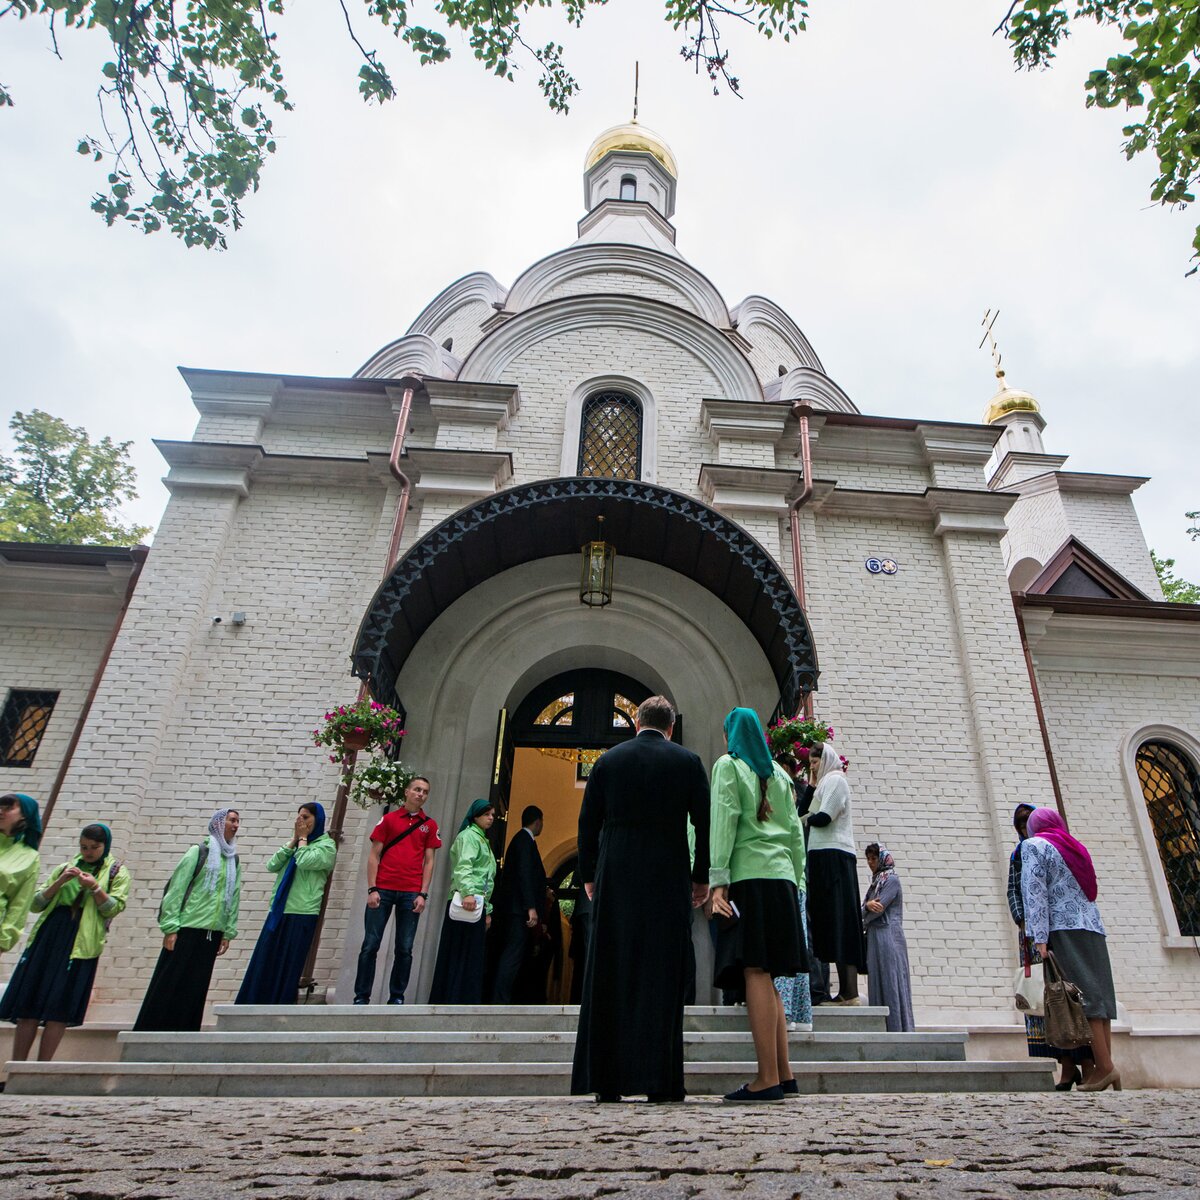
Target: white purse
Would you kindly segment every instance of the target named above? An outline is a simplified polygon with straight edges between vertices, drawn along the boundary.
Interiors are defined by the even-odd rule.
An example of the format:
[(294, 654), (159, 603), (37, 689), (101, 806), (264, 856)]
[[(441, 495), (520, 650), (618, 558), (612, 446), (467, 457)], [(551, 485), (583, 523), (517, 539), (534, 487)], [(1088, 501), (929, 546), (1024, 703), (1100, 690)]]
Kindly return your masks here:
[(477, 923), (483, 915), (485, 906), (484, 897), (476, 896), (476, 908), (472, 911), (463, 908), (461, 892), (456, 891), (452, 896), (449, 907), (449, 916), (451, 920), (469, 923)]

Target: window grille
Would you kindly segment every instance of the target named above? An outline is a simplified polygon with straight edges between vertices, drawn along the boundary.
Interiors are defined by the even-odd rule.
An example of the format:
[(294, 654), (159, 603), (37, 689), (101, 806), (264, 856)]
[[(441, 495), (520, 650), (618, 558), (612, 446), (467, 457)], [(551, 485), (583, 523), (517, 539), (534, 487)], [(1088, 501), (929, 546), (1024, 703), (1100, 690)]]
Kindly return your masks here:
[(642, 409), (638, 401), (624, 392), (605, 391), (591, 396), (584, 403), (581, 416), (581, 430), (578, 475), (623, 479), (640, 479), (641, 466)]
[(24, 690), (12, 689), (9, 693), (0, 717), (0, 767), (31, 767), (59, 695), (58, 691)]
[(1136, 769), (1153, 828), (1165, 876), (1181, 932), (1185, 936), (1200, 937), (1200, 778), (1195, 765), (1177, 748), (1165, 742), (1149, 741), (1140, 746), (1136, 758)]

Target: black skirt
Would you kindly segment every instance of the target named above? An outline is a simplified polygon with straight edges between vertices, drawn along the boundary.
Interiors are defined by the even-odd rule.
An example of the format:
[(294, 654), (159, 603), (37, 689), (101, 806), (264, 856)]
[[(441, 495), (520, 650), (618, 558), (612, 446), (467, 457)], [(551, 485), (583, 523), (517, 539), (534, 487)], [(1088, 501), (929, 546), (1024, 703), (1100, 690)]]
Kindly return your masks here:
[(220, 932), (184, 927), (178, 931), (174, 951), (162, 950), (134, 1027), (135, 1031), (199, 1031), (203, 1021), (205, 1004), (217, 953), (223, 936)]
[(90, 998), (99, 959), (74, 959), (70, 957), (79, 927), (70, 907), (59, 906), (49, 913), (33, 941), (26, 948), (17, 965), (0, 1004), (0, 1019), (7, 1021), (36, 1020), (40, 1023), (53, 1022), (75, 1026), (83, 1023)]
[(486, 918), (482, 916), (474, 923), (450, 920), (448, 905), (442, 927), (437, 960), (428, 1003), (433, 1004), (473, 1005), (482, 1003), (486, 960)]
[(733, 925), (718, 932), (714, 973), (714, 987), (740, 992), (744, 984), (744, 969), (757, 967), (773, 977), (799, 975), (808, 971), (808, 960), (800, 917), (798, 891), (793, 881), (777, 879), (755, 879), (733, 883), (729, 889), (729, 898), (739, 911), (740, 917)]
[(299, 983), (316, 928), (318, 915), (283, 914), (274, 929), (263, 928), (235, 1001), (236, 1004), (279, 1005), (292, 1005), (297, 1003)]
[(807, 858), (807, 905), (813, 949), (816, 958), (825, 963), (840, 963), (855, 967), (862, 972), (866, 972), (866, 948), (862, 920), (862, 905), (855, 856), (844, 851), (833, 849), (809, 850)]
[(1080, 988), (1084, 997), (1084, 1013), (1089, 1018), (1115, 1020), (1118, 1015), (1114, 984), (1105, 935), (1091, 931), (1075, 929), (1071, 930), (1052, 930), (1049, 936), (1049, 947), (1063, 976)]

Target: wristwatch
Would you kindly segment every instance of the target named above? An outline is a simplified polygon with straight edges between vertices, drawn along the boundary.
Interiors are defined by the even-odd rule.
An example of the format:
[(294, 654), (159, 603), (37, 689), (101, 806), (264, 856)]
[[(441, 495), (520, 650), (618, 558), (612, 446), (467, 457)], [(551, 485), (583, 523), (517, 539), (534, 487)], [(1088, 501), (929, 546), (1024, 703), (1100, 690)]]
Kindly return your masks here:
[(367, 894), (369, 895), (373, 893), (379, 893), (380, 889), (375, 886), (367, 888)]
[(418, 892), (418, 896), (424, 899), (428, 899), (428, 893), (424, 892)]

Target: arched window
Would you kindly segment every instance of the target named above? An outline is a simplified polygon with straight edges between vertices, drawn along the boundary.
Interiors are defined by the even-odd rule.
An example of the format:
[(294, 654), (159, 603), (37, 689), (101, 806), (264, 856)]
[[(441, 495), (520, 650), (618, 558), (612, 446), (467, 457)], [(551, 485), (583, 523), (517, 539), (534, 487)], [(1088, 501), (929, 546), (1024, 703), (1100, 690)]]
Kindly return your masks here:
[(588, 397), (582, 407), (577, 475), (622, 479), (639, 479), (641, 475), (642, 410), (639, 402), (625, 392), (603, 391)]
[(635, 177), (627, 175), (621, 178), (620, 187), (620, 200), (627, 201), (637, 200), (637, 183)]
[(1145, 741), (1136, 753), (1136, 770), (1155, 837), (1164, 873), (1181, 934), (1187, 937), (1200, 936), (1200, 776), (1194, 763), (1179, 749), (1164, 741)]

